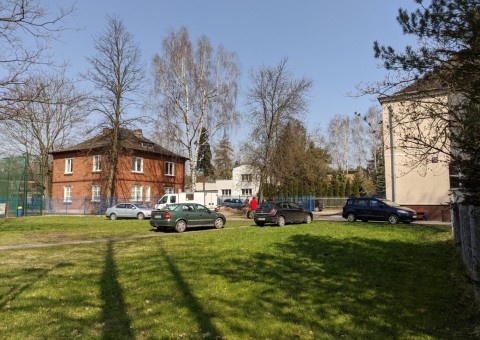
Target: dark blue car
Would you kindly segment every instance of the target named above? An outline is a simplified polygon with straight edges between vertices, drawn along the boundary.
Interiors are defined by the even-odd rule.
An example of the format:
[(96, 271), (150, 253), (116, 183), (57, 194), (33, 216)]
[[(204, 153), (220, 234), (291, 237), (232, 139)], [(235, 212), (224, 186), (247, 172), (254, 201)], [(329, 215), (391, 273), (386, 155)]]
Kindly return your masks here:
[(244, 207), (244, 203), (243, 200), (239, 199), (231, 198), (229, 199), (227, 199), (223, 200), (222, 205), (223, 206), (227, 207), (240, 209)]
[(385, 199), (375, 198), (362, 197), (358, 198), (349, 198), (343, 208), (342, 217), (347, 219), (349, 222), (353, 222), (359, 219), (364, 222), (371, 220), (374, 221), (387, 221), (392, 224), (396, 224), (400, 222), (409, 223), (417, 219), (417, 215), (414, 210), (406, 207), (403, 207), (396, 203)]

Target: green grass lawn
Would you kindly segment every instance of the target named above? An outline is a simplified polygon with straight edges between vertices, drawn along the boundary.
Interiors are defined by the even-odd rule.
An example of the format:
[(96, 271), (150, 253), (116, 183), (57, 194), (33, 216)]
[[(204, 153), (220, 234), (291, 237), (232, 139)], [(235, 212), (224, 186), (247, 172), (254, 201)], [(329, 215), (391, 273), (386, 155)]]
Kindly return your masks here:
[[(98, 217), (30, 217), (0, 221), (0, 245), (43, 243), (99, 239), (97, 243), (53, 246), (44, 248), (7, 250), (0, 251), (0, 339), (17, 339), (101, 338), (108, 339), (208, 338), (245, 339), (336, 339), (340, 338), (369, 339), (463, 339), (478, 336), (480, 321), (471, 288), (452, 243), (450, 226), (404, 225), (392, 226), (380, 223), (355, 223), (315, 222), (311, 224), (261, 228), (253, 226), (251, 221), (228, 221), (225, 229), (182, 233), (160, 233), (152, 230), (147, 221), (126, 220), (111, 221)], [(158, 235), (155, 237), (109, 241), (104, 239), (137, 235)]]

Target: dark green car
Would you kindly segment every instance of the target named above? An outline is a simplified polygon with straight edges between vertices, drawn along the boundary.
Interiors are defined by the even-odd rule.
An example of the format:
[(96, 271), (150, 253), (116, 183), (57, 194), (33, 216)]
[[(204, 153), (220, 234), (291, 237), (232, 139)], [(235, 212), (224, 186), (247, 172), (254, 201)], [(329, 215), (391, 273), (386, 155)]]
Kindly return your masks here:
[(150, 225), (160, 231), (164, 231), (169, 228), (173, 228), (178, 232), (184, 232), (187, 228), (200, 226), (204, 227), (211, 226), (219, 229), (223, 228), (226, 223), (226, 219), (224, 215), (210, 210), (203, 205), (194, 203), (182, 203), (178, 204), (169, 204), (162, 210), (156, 210), (151, 213)]

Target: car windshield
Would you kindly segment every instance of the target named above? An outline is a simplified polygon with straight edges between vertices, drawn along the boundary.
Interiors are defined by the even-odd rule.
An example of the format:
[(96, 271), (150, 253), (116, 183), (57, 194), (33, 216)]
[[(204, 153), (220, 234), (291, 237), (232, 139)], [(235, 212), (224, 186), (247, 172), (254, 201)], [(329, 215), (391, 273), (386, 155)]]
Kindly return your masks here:
[(399, 207), (400, 205), (395, 202), (385, 199), (382, 199), (381, 201), (386, 204), (393, 207)]

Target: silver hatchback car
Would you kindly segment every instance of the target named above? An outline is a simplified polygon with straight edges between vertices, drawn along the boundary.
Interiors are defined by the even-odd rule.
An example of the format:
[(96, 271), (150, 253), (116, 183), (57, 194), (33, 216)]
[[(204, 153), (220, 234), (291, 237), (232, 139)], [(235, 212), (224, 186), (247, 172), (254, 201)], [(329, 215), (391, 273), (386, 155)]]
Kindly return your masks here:
[(146, 218), (150, 218), (153, 209), (146, 206), (142, 204), (121, 203), (107, 209), (105, 215), (112, 220), (116, 220), (118, 218), (135, 218), (141, 220)]

